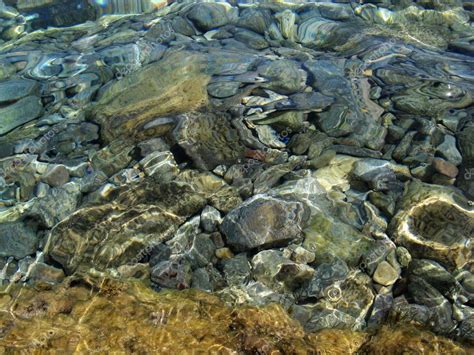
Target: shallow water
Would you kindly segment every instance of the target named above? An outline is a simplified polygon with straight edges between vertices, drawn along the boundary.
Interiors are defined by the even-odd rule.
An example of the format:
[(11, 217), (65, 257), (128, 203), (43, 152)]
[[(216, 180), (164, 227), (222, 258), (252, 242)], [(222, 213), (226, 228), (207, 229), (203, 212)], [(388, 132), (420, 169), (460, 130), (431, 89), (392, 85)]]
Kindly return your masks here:
[(362, 353), (470, 353), (474, 342), (474, 265), (472, 256), (474, 231), (474, 110), (473, 3), (467, 1), (403, 0), (317, 2), (311, 1), (239, 1), (217, 2), (167, 1), (2, 0), (0, 10), (0, 353), (98, 352), (139, 353), (266, 353), (331, 354)]

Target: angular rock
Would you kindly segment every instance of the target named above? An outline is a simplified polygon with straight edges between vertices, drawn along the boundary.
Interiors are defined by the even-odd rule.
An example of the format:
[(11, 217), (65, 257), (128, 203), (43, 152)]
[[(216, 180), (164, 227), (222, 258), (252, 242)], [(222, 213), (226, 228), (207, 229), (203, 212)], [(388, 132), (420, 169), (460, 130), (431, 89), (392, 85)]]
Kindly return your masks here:
[(399, 277), (399, 273), (387, 262), (386, 261), (382, 261), (377, 267), (373, 276), (374, 281), (384, 286), (389, 286), (395, 283)]
[(239, 137), (236, 130), (231, 126), (226, 114), (209, 113), (203, 114), (197, 112), (187, 114), (181, 118), (179, 123), (173, 132), (174, 139), (181, 148), (192, 158), (194, 163), (198, 168), (206, 170), (212, 170), (219, 165), (230, 165), (243, 156), (244, 148), (239, 141)]
[(151, 280), (161, 287), (176, 289), (180, 289), (190, 288), (192, 276), (191, 267), (188, 262), (183, 256), (172, 256), (169, 260), (163, 261), (157, 264), (151, 271)]
[(69, 171), (67, 169), (64, 165), (57, 165), (52, 168), (52, 169), (48, 171), (42, 176), (42, 180), (46, 183), (53, 187), (56, 187), (61, 186), (68, 182), (70, 177)]

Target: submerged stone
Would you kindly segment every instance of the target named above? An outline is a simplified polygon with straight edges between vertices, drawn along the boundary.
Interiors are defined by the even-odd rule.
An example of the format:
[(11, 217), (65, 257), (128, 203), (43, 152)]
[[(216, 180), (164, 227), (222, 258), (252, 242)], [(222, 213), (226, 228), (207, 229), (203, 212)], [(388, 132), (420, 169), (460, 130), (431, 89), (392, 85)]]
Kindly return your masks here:
[(301, 236), (301, 229), (308, 217), (307, 212), (302, 204), (298, 202), (286, 201), (264, 195), (257, 195), (232, 211), (224, 218), (221, 229), (225, 236), (227, 244), (238, 251), (267, 248), (284, 245)]

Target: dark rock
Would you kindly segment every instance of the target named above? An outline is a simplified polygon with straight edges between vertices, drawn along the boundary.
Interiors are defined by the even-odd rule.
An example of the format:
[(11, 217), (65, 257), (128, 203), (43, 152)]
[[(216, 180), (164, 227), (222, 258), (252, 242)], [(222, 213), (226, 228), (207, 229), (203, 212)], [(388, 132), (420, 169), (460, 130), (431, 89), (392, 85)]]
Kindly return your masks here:
[(270, 10), (250, 7), (251, 8), (246, 8), (241, 11), (238, 22), (237, 21), (238, 26), (243, 27), (261, 34), (265, 33), (270, 25), (272, 21), (271, 13)]
[(0, 108), (0, 117), (2, 117), (0, 124), (0, 136), (26, 123), (31, 121), (40, 116), (43, 110), (43, 107), (39, 98), (35, 96), (27, 96), (12, 104), (5, 107)]
[(239, 285), (246, 284), (250, 279), (250, 272), (251, 274), (250, 264), (245, 253), (241, 253), (230, 259), (223, 260), (222, 263), (223, 272), (226, 280), (229, 285)]
[(15, 222), (11, 223), (6, 223), (0, 224), (0, 256), (7, 257), (12, 256), (18, 259), (20, 259), (35, 253), (38, 245), (38, 238), (36, 234), (36, 231), (22, 222)]
[(238, 251), (267, 248), (271, 247), (284, 245), (301, 236), (301, 228), (309, 216), (301, 203), (297, 202), (286, 201), (264, 195), (256, 195), (226, 215), (221, 226), (221, 229), (226, 238), (227, 244)]
[(195, 5), (191, 8), (187, 14), (187, 16), (200, 30), (204, 31), (208, 31), (214, 28), (220, 27), (225, 25), (229, 22), (230, 18), (230, 14), (228, 12), (228, 8), (222, 4), (214, 3), (200, 3)]
[(64, 165), (58, 165), (53, 167), (53, 168), (42, 175), (42, 180), (46, 183), (53, 187), (56, 187), (61, 186), (68, 182), (70, 177), (69, 172)]
[(10, 81), (0, 82), (0, 103), (4, 104), (5, 103), (13, 102), (30, 95), (37, 95), (39, 86), (37, 82), (32, 80), (8, 80)]
[(247, 45), (249, 48), (257, 50), (262, 50), (269, 47), (268, 43), (263, 36), (259, 35), (259, 34), (252, 31), (243, 29), (240, 29), (235, 32), (234, 37), (236, 40), (241, 42)]
[(151, 271), (151, 280), (155, 283), (162, 287), (177, 289), (182, 289), (189, 288), (191, 285), (192, 273), (190, 264), (183, 256), (172, 256), (169, 260), (163, 261), (157, 264)]

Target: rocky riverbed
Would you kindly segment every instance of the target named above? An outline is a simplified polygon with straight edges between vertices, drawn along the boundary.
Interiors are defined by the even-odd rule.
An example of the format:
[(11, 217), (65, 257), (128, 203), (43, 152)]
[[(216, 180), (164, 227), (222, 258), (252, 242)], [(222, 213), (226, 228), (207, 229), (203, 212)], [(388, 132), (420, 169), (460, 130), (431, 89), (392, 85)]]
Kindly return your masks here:
[(100, 16), (93, 10), (78, 23), (59, 23), (53, 12), (38, 18), (34, 6), (27, 15), (21, 13), (21, 0), (0, 7), (0, 207), (0, 352), (30, 350), (166, 352), (202, 351), (256, 353), (337, 353), (360, 352), (470, 353), (474, 342), (474, 114), (474, 5), (468, 1), (373, 1), (367, 5), (343, 0), (337, 3), (229, 2), (225, 3), (180, 1), (138, 9), (144, 14)]

